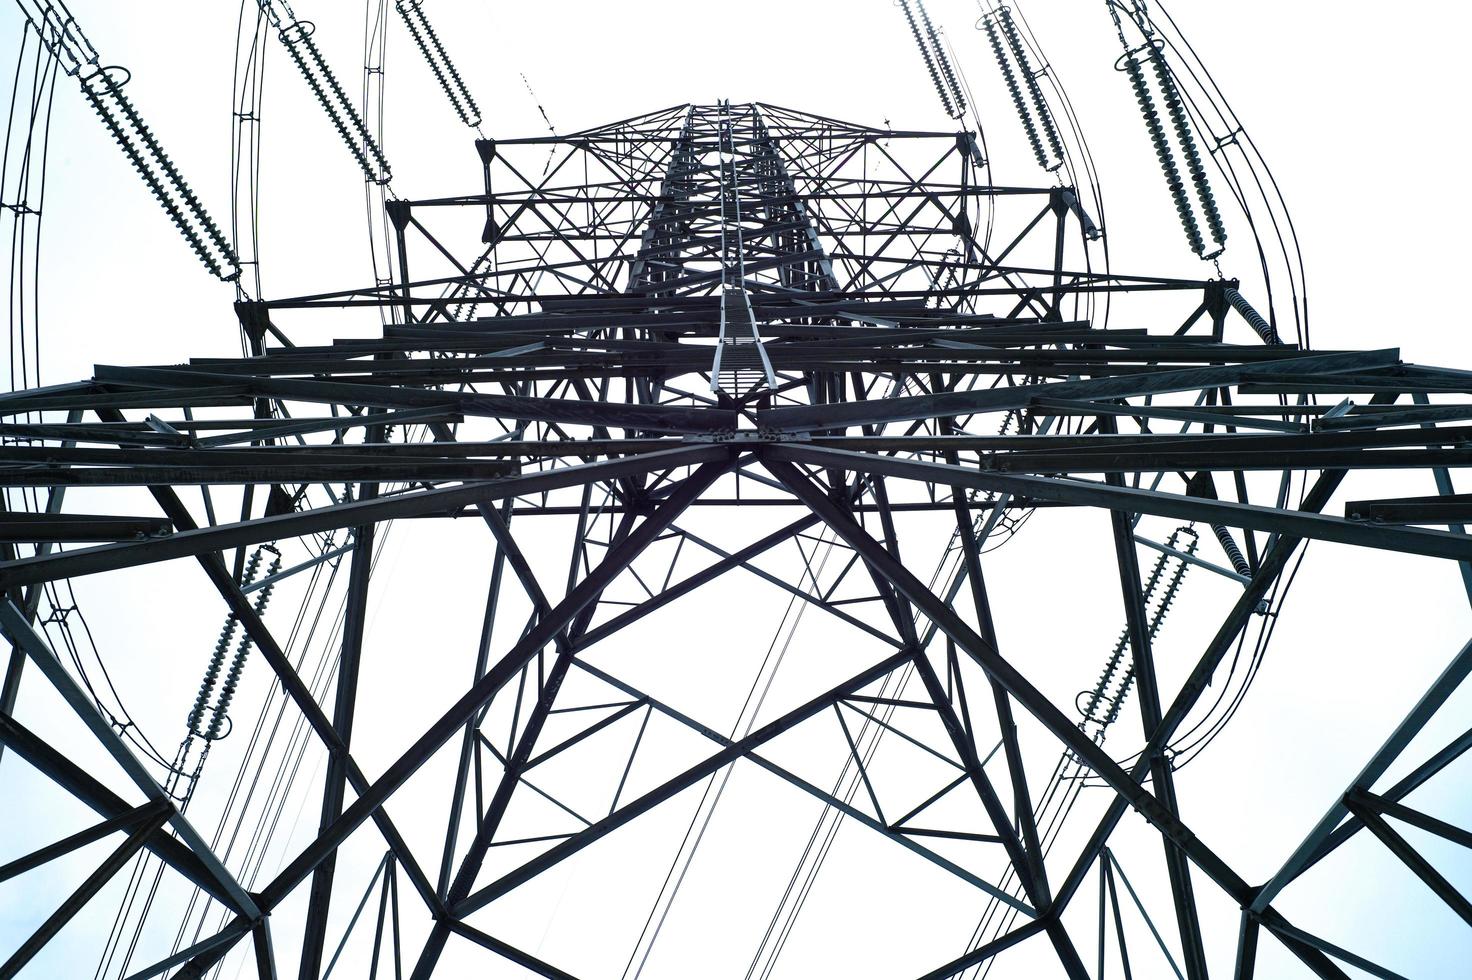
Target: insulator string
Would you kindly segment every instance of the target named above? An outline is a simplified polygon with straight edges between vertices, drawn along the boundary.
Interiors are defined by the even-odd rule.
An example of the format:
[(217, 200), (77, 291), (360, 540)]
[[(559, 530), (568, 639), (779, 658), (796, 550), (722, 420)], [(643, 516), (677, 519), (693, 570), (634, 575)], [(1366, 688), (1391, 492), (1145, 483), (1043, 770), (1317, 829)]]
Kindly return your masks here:
[(138, 173), (200, 260), (213, 275), (228, 282), (239, 275), (238, 260), (219, 228), (200, 202), (113, 76), (115, 69), (100, 67), (81, 79), (82, 91)]
[(422, 0), (396, 0), (395, 5), (415, 42), (460, 119), (470, 128), (478, 129), (482, 120), (481, 111), (422, 9)]
[(916, 45), (921, 55), (947, 116), (957, 118), (958, 114), (942, 78), (931, 50), (910, 6), (909, 0), (899, 0), (899, 4), (909, 25)]
[(1217, 247), (1215, 253), (1219, 255), (1226, 242), (1227, 235), (1221, 213), (1215, 200), (1185, 108), (1172, 74), (1160, 48), (1152, 44), (1147, 48), (1169, 114), (1176, 132), (1179, 146), (1206, 222)]
[(1191, 205), (1164, 125), (1156, 106), (1139, 59), (1133, 53), (1124, 60), (1124, 68), (1128, 76), (1173, 202), (1191, 249), (1200, 256), (1206, 251), (1205, 242)]
[(949, 115), (958, 119), (964, 116), (968, 107), (962, 88), (958, 84), (956, 73), (928, 13), (923, 0), (915, 0), (934, 61), (938, 66), (954, 109)]
[(1003, 6), (998, 13), (1003, 33), (1027, 88), (1038, 120), (1055, 161), (1050, 165), (1043, 159), (1038, 160), (1045, 170), (1056, 171), (1064, 163), (1064, 153), (1060, 135), (1037, 78), (1037, 73), (1033, 70), (1030, 57), (1012, 18), (1010, 8)]
[(983, 22), (983, 28), (987, 35), (997, 63), (1035, 156), (1041, 168), (1048, 169), (1049, 163), (1046, 151), (1035, 120), (1023, 95), (1012, 64), (1007, 57), (998, 29), (991, 18), (985, 18)]
[(391, 169), (386, 158), (355, 107), (350, 101), (313, 40), (314, 26), (309, 22), (296, 19), (289, 6), (281, 4), (287, 15), (283, 17), (269, 0), (259, 0), (268, 10), (278, 30), (278, 37), (367, 179), (377, 184), (388, 184), (391, 179)]

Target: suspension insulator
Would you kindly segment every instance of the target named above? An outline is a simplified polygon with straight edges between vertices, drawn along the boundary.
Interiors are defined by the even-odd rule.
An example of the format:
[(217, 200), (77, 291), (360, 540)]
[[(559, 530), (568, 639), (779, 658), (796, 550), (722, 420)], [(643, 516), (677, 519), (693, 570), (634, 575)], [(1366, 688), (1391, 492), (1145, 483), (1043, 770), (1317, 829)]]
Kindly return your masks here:
[(1171, 195), (1190, 246), (1197, 255), (1205, 255), (1206, 246), (1173, 154), (1166, 131), (1156, 107), (1142, 68), (1134, 52), (1124, 59), (1123, 65), (1139, 103), (1149, 136), (1154, 146)]
[(947, 250), (944, 257), (936, 267), (930, 279), (928, 290), (933, 296), (937, 308), (943, 308), (945, 294), (958, 291), (960, 282), (956, 264), (961, 257), (955, 248)]
[(954, 118), (960, 119), (967, 110), (967, 102), (957, 81), (957, 77), (947, 56), (925, 7), (924, 0), (915, 0), (920, 14), (926, 36), (929, 41), (935, 60), (938, 65), (952, 99), (955, 111), (949, 114)]
[[(1164, 554), (1160, 557), (1165, 560), (1175, 559), (1175, 566), (1165, 592), (1153, 615), (1149, 617), (1147, 628), (1148, 639), (1153, 642), (1160, 630), (1185, 576), (1191, 565), (1185, 560), (1178, 557)], [(1105, 727), (1111, 726), (1117, 719), (1136, 678), (1133, 665), (1126, 675), (1117, 695), (1113, 698), (1103, 723)], [(1168, 539), (1168, 546), (1177, 547), (1180, 530), (1188, 531), (1191, 540), (1178, 549), (1187, 555), (1194, 555), (1199, 540), (1194, 529), (1182, 528)], [(1150, 599), (1148, 591), (1144, 598)]]
[(960, 280), (955, 266), (951, 266), (947, 269), (946, 280), (942, 287), (942, 291), (947, 294), (958, 293), (960, 290)]
[(1051, 167), (1044, 163), (1044, 168), (1052, 171), (1063, 164), (1063, 149), (1060, 135), (1032, 67), (1030, 57), (1012, 18), (1010, 8), (1002, 7), (999, 14), (1003, 33), (1030, 95), (1036, 114), (1055, 161)]
[(1108, 691), (1122, 663), (1124, 653), (1128, 644), (1128, 634), (1127, 629), (1117, 643), (1098, 680), (1095, 687), (1089, 694), (1089, 698), (1082, 711), (1084, 719), (1103, 723), (1104, 718), (1094, 715), (1099, 707), (1108, 697)]
[(196, 735), (202, 734), (199, 724), (206, 709), (230, 644), (239, 622), (233, 613), (228, 615), (207, 668), (194, 704), (187, 718), (187, 728)]
[(239, 276), (238, 260), (226, 239), (114, 78), (110, 69), (99, 69), (82, 79), (82, 91), (153, 194), (201, 261), (213, 275), (228, 282)]
[[(208, 704), (230, 645), (238, 625), (238, 619), (233, 612), (227, 616), (204, 676), (195, 702), (187, 719), (187, 727), (193, 734), (202, 735), (199, 724)], [(249, 584), (255, 581), (261, 559), (261, 552), (258, 548), (248, 560), (243, 576), (243, 584)]]
[(368, 180), (380, 184), (387, 184), (392, 176), (386, 158), (320, 53), (306, 24), (296, 21), (280, 28), (279, 36), (284, 46)]
[(1231, 305), (1263, 340), (1267, 345), (1276, 346), (1283, 344), (1275, 328), (1255, 310), (1235, 288), (1227, 287), (1222, 292)]
[(933, 57), (910, 6), (909, 0), (900, 0), (900, 4), (922, 57), (947, 115), (954, 118), (956, 114), (949, 94), (940, 75)]
[[(1114, 695), (1109, 694), (1110, 687), (1116, 683), (1116, 678), (1122, 666), (1124, 655), (1129, 646), (1129, 630), (1126, 626), (1118, 639), (1084, 710), (1085, 719), (1105, 721), (1094, 717), (1094, 711), (1106, 700), (1112, 703), (1106, 725), (1117, 716), (1117, 712), (1130, 683), (1129, 673), (1120, 681)], [(1157, 588), (1170, 556), (1162, 552), (1157, 558), (1146, 583), (1141, 594), (1148, 599)], [(1173, 534), (1166, 544), (1173, 547), (1177, 536)]]
[(396, 7), (413, 38), (460, 119), (471, 128), (479, 127), (481, 120), (480, 110), (423, 11), (422, 0), (396, 0)]
[[(1199, 535), (1189, 525), (1177, 528), (1166, 541), (1166, 549), (1157, 558), (1151, 573), (1141, 591), (1142, 602), (1147, 608), (1147, 637), (1152, 640), (1157, 636), (1191, 564), (1180, 555), (1194, 555), (1199, 543)], [(1129, 627), (1126, 627), (1116, 644), (1096, 686), (1083, 709), (1084, 719), (1101, 724), (1100, 732), (1116, 721), (1135, 680), (1134, 666), (1123, 667), (1124, 655), (1130, 645)], [(1169, 567), (1171, 571), (1158, 600), (1154, 600)], [(1096, 717), (1095, 711), (1107, 702), (1107, 710), (1102, 718)], [(1152, 600), (1156, 602), (1153, 613), (1148, 610)]]
[[(209, 727), (203, 736), (208, 742), (220, 738), (220, 732), (239, 682), (247, 656), (254, 641), (248, 632), (241, 636), (236, 652), (221, 688), (219, 698), (213, 711)], [(275, 582), (268, 582), (259, 591), (254, 604), (254, 610), (257, 615), (263, 614), (269, 602)], [(273, 558), (265, 577), (268, 579), (279, 571), (281, 566), (281, 557), (278, 552)], [(258, 561), (260, 553), (259, 548), (254, 557)]]
[(1215, 200), (1198, 148), (1185, 106), (1173, 76), (1161, 50), (1153, 44), (1147, 48), (1169, 114), (1175, 130), (1188, 173), (1196, 190), (1201, 209), (1219, 254), (1227, 239), (1223, 218)]
[(1047, 152), (1032, 115), (1024, 98), (1011, 63), (1007, 57), (1002, 41), (996, 26), (991, 17), (982, 21), (998, 65), (1039, 165), (1047, 170), (1048, 164)]
[(1228, 528), (1219, 524), (1212, 524), (1211, 528), (1238, 575), (1248, 578), (1252, 577), (1251, 569), (1243, 554), (1231, 534)]
[[(1191, 564), (1185, 560), (1181, 558), (1173, 571), (1172, 577), (1149, 625), (1149, 635), (1152, 639), (1158, 634), (1179, 590), (1183, 579)], [(1199, 545), (1199, 535), (1191, 526), (1183, 526), (1173, 533), (1169, 540), (1170, 546), (1188, 556), (1194, 555)], [(1183, 543), (1179, 540), (1182, 534), (1190, 539)]]

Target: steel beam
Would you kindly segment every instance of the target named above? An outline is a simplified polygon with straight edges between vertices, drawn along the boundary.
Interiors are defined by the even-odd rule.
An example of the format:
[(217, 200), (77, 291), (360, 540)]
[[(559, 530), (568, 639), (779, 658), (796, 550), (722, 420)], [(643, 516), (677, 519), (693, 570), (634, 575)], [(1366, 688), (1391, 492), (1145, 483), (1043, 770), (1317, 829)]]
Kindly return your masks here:
[[(724, 473), (729, 463), (705, 463), (687, 483), (684, 491), (667, 502), (658, 519), (648, 518), (621, 548), (605, 557), (604, 562), (543, 618), (372, 783), (364, 787), (350, 806), (308, 846), (281, 870), (259, 894), (264, 908), (274, 908), (342, 844), (359, 826), (380, 810), (389, 797), (500, 690), (525, 664), (584, 609), (674, 519), (684, 506)], [(190, 963), (195, 972), (210, 967), (222, 953), (214, 951)]]
[[(892, 559), (874, 539), (836, 507), (821, 489), (793, 465), (768, 456), (767, 468), (824, 519), (835, 532), (861, 553), (876, 573), (888, 580), (1010, 694), (1118, 795), (1119, 801), (1138, 810), (1162, 836), (1185, 853), (1206, 874), (1239, 903), (1246, 904), (1255, 891), (1233, 869), (1202, 842), (1165, 805), (1088, 738), (1006, 660), (907, 569)], [(1331, 966), (1319, 956), (1312, 965), (1327, 975)], [(1263, 915), (1278, 915), (1265, 909)]]
[(399, 495), (347, 503), (180, 532), (159, 539), (110, 545), (0, 563), (0, 588), (90, 574), (316, 533), (413, 516), (453, 513), (462, 507), (666, 468), (697, 465), (726, 456), (728, 449), (712, 444), (570, 467), (500, 481), (405, 493)]
[(1104, 378), (1033, 385), (1020, 385), (968, 392), (959, 392), (824, 405), (771, 409), (757, 416), (765, 427), (784, 432), (825, 430), (900, 421), (959, 416), (1026, 408), (1036, 398), (1053, 398), (1109, 401), (1121, 398), (1218, 388), (1273, 374), (1290, 373), (1307, 376), (1396, 366), (1399, 362), (1399, 349), (1392, 348), (1378, 351), (1321, 355), (1286, 350), (1281, 361), (1163, 371), (1148, 371)]
[(1351, 521), (1248, 504), (1161, 493), (1157, 491), (1092, 483), (1080, 480), (994, 474), (939, 464), (868, 454), (806, 447), (795, 443), (777, 443), (761, 448), (766, 460), (796, 462), (863, 473), (889, 475), (931, 484), (996, 492), (1072, 504), (1199, 521), (1405, 553), (1460, 560), (1472, 559), (1472, 538), (1447, 532), (1365, 525)]

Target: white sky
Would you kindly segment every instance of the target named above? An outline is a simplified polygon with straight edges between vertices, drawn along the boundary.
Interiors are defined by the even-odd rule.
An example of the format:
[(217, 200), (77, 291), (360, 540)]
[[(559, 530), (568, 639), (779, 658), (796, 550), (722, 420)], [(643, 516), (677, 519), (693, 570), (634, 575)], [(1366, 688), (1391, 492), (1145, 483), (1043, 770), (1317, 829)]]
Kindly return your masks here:
[[(1373, 5), (1181, 0), (1171, 9), (1264, 151), (1294, 213), (1305, 253), (1317, 347), (1400, 347), (1407, 362), (1472, 365), (1472, 345), (1455, 298), (1468, 261), (1472, 206), (1448, 172), (1466, 148), (1467, 10), (1452, 4)], [(883, 0), (753, 0), (737, 5), (664, 1), (497, 3), (426, 0), (426, 8), (484, 111), (488, 136), (540, 135), (544, 127), (519, 77), (524, 71), (560, 133), (684, 101), (761, 100), (863, 123), (945, 128), (899, 11)], [(1318, 544), (1310, 549), (1264, 670), (1241, 714), (1208, 756), (1179, 774), (1185, 821), (1254, 883), (1270, 876), (1464, 641), (1472, 619), (1453, 565)], [(158, 363), (238, 351), (230, 291), (201, 272), (68, 79), (57, 87), (42, 273), (43, 381), (85, 378), (94, 363)], [(230, 66), (235, 4), (72, 2), (103, 60), (132, 69), (129, 93), (217, 219), (228, 215)], [(360, 180), (348, 156), (278, 48), (268, 70), (262, 217), (266, 295), (336, 289), (369, 281)], [(481, 570), (485, 551), (453, 527), (393, 535), (374, 585), (396, 596), (371, 624), (369, 660), (413, 660), (413, 687), (389, 670), (367, 672), (361, 718), (403, 716), (362, 732), (360, 759), (373, 774), (452, 699), (479, 621), (480, 585), (448, 587), (422, 570)], [(1103, 174), (1118, 271), (1204, 276), (1183, 244), (1124, 80), (1109, 69), (1118, 49), (1101, 1), (1030, 2), (1024, 9), (1076, 104)], [(958, 954), (974, 912), (975, 894), (914, 870), (889, 850), (861, 847), (842, 834), (850, 860), (822, 878), (828, 911), (809, 910), (776, 976), (907, 977)], [(779, 864), (795, 855), (816, 811), (740, 768), (729, 792), (749, 800), (719, 819), (644, 977), (741, 976), (780, 888)], [(1069, 515), (1003, 549), (990, 567), (1003, 649), (1028, 658), (1046, 691), (1063, 705), (1105, 655), (1121, 624), (1104, 519)], [(1419, 979), (1454, 976), (1472, 950), (1467, 930), (1373, 842), (1357, 841), (1280, 905), (1300, 925)], [(88, 613), (109, 624), (131, 705), (173, 744), (222, 612), (194, 569), (167, 567), (79, 585)], [(598, 872), (628, 870), (628, 892), (591, 888), (592, 868), (555, 876), (492, 922), (581, 977), (616, 976), (653, 893), (635, 866), (663, 862), (690, 809), (630, 827)], [(784, 605), (777, 590), (737, 580), (705, 606), (676, 607), (639, 634), (658, 652), (629, 670), (656, 684), (675, 676), (689, 711), (721, 728), (735, 717), (722, 695), (747, 686)], [(480, 189), (475, 153), (397, 21), (391, 26), (387, 144), (398, 194), (415, 198)], [(984, 106), (1000, 184), (1037, 180), (968, 0), (930, 0)], [(43, 823), (83, 824), (7, 754), (0, 778), (0, 861), (60, 836)], [(1162, 671), (1176, 684), (1231, 595), (1196, 575), (1162, 637)], [(0, 884), (0, 952), (13, 947), (78, 880), (76, 865)], [(362, 25), (359, 3), (301, 0), (296, 6), (351, 93), (358, 91)], [(1164, 895), (1158, 843), (1127, 820), (1118, 846), (1147, 903)], [(1236, 911), (1198, 874), (1214, 976), (1230, 970)], [(1466, 759), (1425, 789), (1422, 807), (1464, 827), (1472, 818)], [(96, 960), (84, 936), (107, 919), (82, 917), (65, 933), (81, 947), (47, 952), (24, 976), (65, 975)], [(1434, 492), (1428, 478), (1352, 478), (1328, 512), (1347, 499)], [(856, 667), (869, 648), (805, 621), (797, 657), (840, 651)], [(1417, 745), (1433, 749), (1467, 726), (1472, 692), (1461, 692)], [(1045, 948), (1003, 957), (995, 976), (1049, 976)], [(359, 841), (342, 874), (364, 884), (381, 850), (376, 841)], [(1093, 885), (1085, 886), (1071, 922), (1091, 963)], [(1472, 890), (1472, 862), (1417, 838), (1465, 890)], [(30, 678), (25, 721), (67, 731)], [(763, 516), (742, 527), (701, 529), (736, 547), (776, 525)], [(943, 531), (916, 518), (917, 566), (930, 567)], [(1268, 940), (1261, 976), (1300, 976), (1300, 966)], [(401, 803), (394, 816), (433, 838), (435, 810)], [(747, 634), (711, 627), (724, 606), (752, 619)], [(0, 48), (13, 53), (20, 18), (0, 13)], [(447, 963), (493, 963), (485, 977), (526, 975), (481, 956)], [(560, 559), (551, 534), (543, 560), (551, 578)], [(283, 933), (277, 945), (291, 964), (296, 940)], [(316, 824), (313, 800), (297, 832)], [(428, 655), (456, 649), (453, 664)]]

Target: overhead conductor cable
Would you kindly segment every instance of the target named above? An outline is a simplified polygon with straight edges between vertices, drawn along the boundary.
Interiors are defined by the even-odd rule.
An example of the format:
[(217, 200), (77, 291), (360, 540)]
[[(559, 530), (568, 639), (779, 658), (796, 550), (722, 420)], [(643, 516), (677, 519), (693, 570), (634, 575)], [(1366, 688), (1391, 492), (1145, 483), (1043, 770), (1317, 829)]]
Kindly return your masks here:
[(544, 164), (543, 176), (550, 171), (551, 164), (555, 158), (558, 148), (556, 142), (559, 138), (558, 134), (547, 113), (533, 89), (529, 80), (523, 71), (520, 76), (531, 100), (535, 105), (552, 137), (552, 143), (549, 149), (547, 160)]

